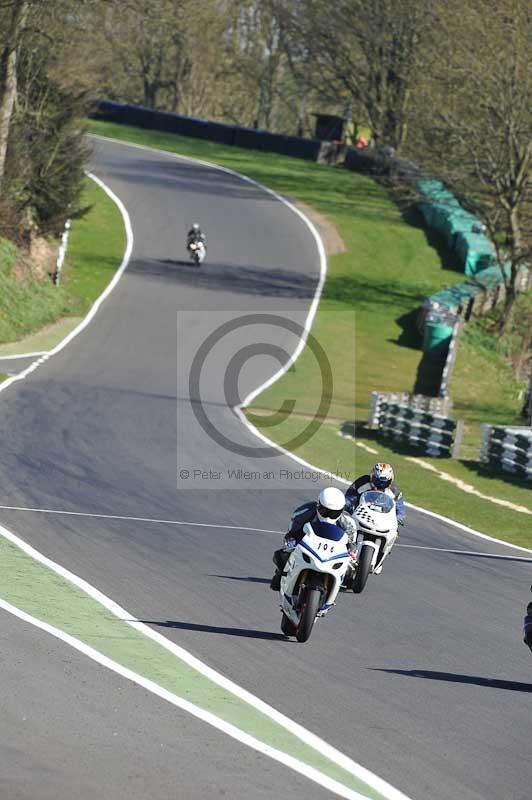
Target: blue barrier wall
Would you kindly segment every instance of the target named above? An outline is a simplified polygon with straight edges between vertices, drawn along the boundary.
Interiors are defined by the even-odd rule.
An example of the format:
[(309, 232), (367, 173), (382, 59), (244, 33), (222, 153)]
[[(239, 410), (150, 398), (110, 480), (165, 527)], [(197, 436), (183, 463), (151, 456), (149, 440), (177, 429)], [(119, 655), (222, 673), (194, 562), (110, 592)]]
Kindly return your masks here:
[(208, 140), (223, 144), (268, 152), (272, 152), (308, 160), (317, 160), (320, 151), (321, 141), (314, 139), (308, 139), (278, 134), (190, 117), (106, 100), (99, 100), (90, 116), (97, 119)]

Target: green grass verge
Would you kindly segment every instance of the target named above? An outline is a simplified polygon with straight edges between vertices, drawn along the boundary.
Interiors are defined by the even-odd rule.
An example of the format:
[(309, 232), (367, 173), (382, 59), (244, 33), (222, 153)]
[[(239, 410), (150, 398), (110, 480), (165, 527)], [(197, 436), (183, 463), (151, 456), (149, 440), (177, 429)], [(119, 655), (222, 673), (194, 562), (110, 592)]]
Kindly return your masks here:
[[(413, 324), (417, 307), (429, 295), (448, 284), (465, 279), (444, 253), (433, 247), (422, 228), (407, 223), (384, 189), (367, 177), (312, 163), (271, 154), (224, 147), (213, 143), (136, 128), (92, 121), (89, 129), (95, 133), (206, 160), (234, 169), (283, 194), (297, 198), (330, 218), (345, 242), (346, 252), (330, 257), (327, 283), (312, 332), (325, 351), (333, 369), (334, 383), (327, 423), (310, 440), (296, 449), (299, 455), (319, 467), (347, 473), (367, 468), (377, 457), (356, 448), (353, 443), (337, 436), (341, 425), (334, 420), (366, 420), (371, 390), (412, 391), (421, 357), (421, 342)], [(492, 535), (531, 547), (530, 515), (508, 511), (442, 481), (406, 459), (400, 451), (379, 445), (379, 456), (395, 463), (397, 475), (410, 501)], [(471, 343), (472, 353), (461, 348), (452, 387), (461, 417), (467, 421), (466, 444), (478, 454), (478, 421), (491, 421), (489, 415), (497, 409), (497, 421), (514, 422), (519, 392), (498, 371), (501, 362), (494, 363), (489, 392), (475, 392), (472, 368), (485, 375), (480, 349)], [(257, 399), (252, 410), (279, 409), (286, 398), (295, 398), (295, 412), (288, 420), (252, 418), (271, 439), (283, 444), (299, 433), (319, 406), (320, 372), (311, 351), (306, 347), (293, 369)], [(426, 458), (427, 462), (474, 486), (476, 490), (532, 509), (530, 487), (481, 471), (470, 455), (462, 462)], [(373, 440), (366, 442), (377, 450)]]
[[(5, 240), (0, 240), (0, 343), (5, 344), (1, 352), (5, 355), (13, 351), (23, 353), (52, 347), (60, 341), (77, 321), (71, 323), (67, 320), (57, 326), (57, 330), (47, 329), (44, 334), (27, 336), (66, 317), (80, 318), (84, 315), (109, 282), (122, 258), (125, 245), (125, 236), (121, 215), (113, 201), (92, 181), (87, 179), (82, 198), (82, 205), (91, 207), (83, 218), (74, 221), (71, 230), (68, 248), (59, 286), (53, 286), (51, 282), (33, 280), (21, 283), (14, 278), (12, 272), (17, 260), (17, 249)], [(5, 343), (17, 343), (8, 348)]]
[(20, 283), (13, 275), (13, 270), (17, 262), (18, 252), (14, 245), (4, 239), (0, 239), (0, 342), (10, 341), (18, 338), (57, 319), (61, 314), (65, 303), (65, 293), (63, 287), (54, 287), (51, 282), (43, 282), (36, 280), (27, 280)]
[[(1, 597), (17, 608), (51, 625), (83, 642), (124, 667), (154, 682), (165, 689), (249, 733), (268, 745), (287, 753), (338, 781), (372, 800), (382, 800), (382, 795), (283, 728), (270, 718), (204, 676), (177, 656), (109, 612), (105, 607), (65, 579), (32, 558), (1, 536), (0, 541), (0, 573)], [(176, 726), (183, 712), (176, 710)], [(272, 619), (278, 618), (272, 603)]]
[(125, 232), (121, 215), (116, 205), (106, 193), (88, 178), (81, 204), (90, 206), (90, 211), (81, 219), (74, 221), (62, 274), (62, 284), (67, 296), (64, 313), (73, 316), (84, 316), (109, 283), (122, 259), (126, 242)]

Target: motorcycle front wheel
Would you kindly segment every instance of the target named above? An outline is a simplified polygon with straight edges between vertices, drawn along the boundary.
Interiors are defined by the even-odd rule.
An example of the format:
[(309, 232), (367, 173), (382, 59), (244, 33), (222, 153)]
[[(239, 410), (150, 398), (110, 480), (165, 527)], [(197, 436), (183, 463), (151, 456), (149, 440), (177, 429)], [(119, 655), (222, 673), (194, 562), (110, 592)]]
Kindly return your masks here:
[(288, 617), (283, 613), (282, 614), (281, 625), (281, 629), (282, 633), (286, 636), (296, 636), (296, 627)]
[(305, 591), (299, 622), (296, 631), (296, 638), (298, 642), (306, 642), (310, 637), (318, 611), (319, 611), (322, 593), (320, 589), (308, 587)]
[(352, 583), (352, 588), (354, 593), (361, 593), (365, 587), (370, 570), (373, 554), (373, 549), (367, 545), (362, 548), (356, 573)]

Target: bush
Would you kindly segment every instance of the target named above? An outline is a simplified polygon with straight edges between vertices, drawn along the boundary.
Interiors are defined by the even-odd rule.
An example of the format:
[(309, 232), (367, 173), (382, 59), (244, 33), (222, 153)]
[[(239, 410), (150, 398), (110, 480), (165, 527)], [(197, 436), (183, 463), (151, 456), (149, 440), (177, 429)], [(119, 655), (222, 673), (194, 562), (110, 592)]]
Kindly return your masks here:
[(27, 229), (36, 224), (40, 231), (59, 235), (67, 218), (80, 215), (79, 205), (84, 175), (84, 165), (88, 152), (84, 139), (84, 129), (80, 121), (85, 116), (86, 96), (66, 91), (49, 76), (50, 47), (32, 45), (20, 49), (18, 72), (18, 91), (16, 111), (10, 131), (6, 166), (4, 202), (8, 202), (15, 215), (20, 215)]

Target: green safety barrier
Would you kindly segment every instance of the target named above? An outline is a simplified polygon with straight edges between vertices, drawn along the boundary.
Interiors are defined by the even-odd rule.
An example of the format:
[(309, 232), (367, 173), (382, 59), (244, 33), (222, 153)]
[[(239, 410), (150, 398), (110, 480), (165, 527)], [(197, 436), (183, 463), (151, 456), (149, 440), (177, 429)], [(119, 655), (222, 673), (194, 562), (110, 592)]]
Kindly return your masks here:
[(416, 182), (417, 189), (425, 199), (418, 206), (420, 211), (427, 226), (439, 232), (445, 237), (448, 247), (456, 252), (462, 261), (466, 275), (475, 275), (479, 272), (493, 265), (495, 261), (494, 249), (489, 239), (482, 232), (482, 223), (474, 215), (462, 208), (456, 198), (444, 185), (442, 181), (430, 179), (421, 179)]
[(423, 351), (434, 355), (443, 354), (447, 352), (454, 328), (454, 317), (449, 321), (437, 314), (428, 314), (425, 320), (423, 334)]
[[(445, 307), (449, 310), (456, 312), (459, 308), (466, 305), (479, 294), (483, 294), (490, 290), (495, 288), (503, 283), (501, 268), (497, 265), (485, 269), (470, 279), (442, 290), (430, 296), (428, 303), (432, 308)], [(510, 265), (506, 263), (504, 270), (507, 277), (510, 277)]]
[(463, 261), (466, 275), (471, 276), (493, 265), (495, 261), (495, 253), (493, 245), (484, 235), (471, 232), (467, 232), (459, 231), (455, 237), (455, 250), (459, 255)]

